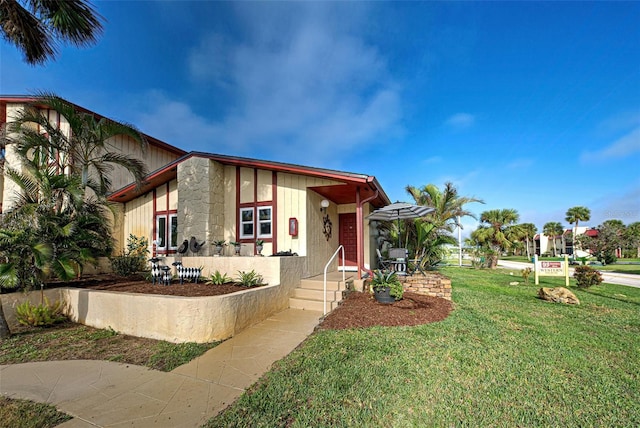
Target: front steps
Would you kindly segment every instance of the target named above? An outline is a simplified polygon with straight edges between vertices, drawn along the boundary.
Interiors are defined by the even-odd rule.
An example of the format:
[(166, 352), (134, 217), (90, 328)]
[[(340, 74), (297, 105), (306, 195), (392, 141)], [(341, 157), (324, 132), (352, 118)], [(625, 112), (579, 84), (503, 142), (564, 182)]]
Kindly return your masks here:
[[(322, 312), (324, 310), (323, 293), (323, 275), (302, 279), (299, 286), (295, 289), (292, 296), (289, 300), (290, 308)], [(343, 299), (346, 290), (353, 290), (353, 279), (348, 272), (345, 276), (345, 282), (342, 281), (342, 273), (337, 273), (333, 272), (328, 275), (327, 282), (327, 293), (326, 291), (327, 303), (326, 308), (328, 312), (336, 308)]]

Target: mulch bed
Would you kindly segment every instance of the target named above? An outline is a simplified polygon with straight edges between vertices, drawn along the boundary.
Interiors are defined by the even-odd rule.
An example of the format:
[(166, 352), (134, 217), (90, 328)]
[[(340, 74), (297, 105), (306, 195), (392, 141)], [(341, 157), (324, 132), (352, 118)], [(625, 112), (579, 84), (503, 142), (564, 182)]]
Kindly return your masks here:
[(414, 326), (444, 320), (453, 309), (452, 303), (445, 299), (409, 292), (405, 292), (402, 300), (389, 304), (378, 303), (370, 293), (352, 292), (344, 302), (325, 317), (324, 321), (319, 325), (318, 329), (336, 329), (359, 328), (378, 326)]

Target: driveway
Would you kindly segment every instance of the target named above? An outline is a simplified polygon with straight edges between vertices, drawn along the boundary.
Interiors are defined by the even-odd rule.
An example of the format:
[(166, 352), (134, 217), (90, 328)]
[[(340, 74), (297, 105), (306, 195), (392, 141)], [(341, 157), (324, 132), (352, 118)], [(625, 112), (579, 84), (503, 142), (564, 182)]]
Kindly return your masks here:
[[(640, 275), (619, 273), (601, 271), (605, 283), (615, 284), (640, 288)], [(533, 263), (499, 260), (498, 262), (498, 266), (509, 269), (514, 269), (519, 270), (528, 267), (533, 267)], [(574, 274), (574, 269), (570, 267), (569, 272), (570, 276)]]

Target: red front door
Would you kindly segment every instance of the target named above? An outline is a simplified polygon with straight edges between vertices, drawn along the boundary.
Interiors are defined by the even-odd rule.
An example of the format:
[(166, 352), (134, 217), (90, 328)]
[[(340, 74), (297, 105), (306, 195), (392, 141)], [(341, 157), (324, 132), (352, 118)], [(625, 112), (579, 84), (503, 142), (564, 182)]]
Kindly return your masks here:
[(344, 246), (345, 254), (345, 264), (348, 266), (357, 266), (357, 242), (356, 219), (356, 213), (351, 213), (349, 214), (339, 214), (339, 243)]

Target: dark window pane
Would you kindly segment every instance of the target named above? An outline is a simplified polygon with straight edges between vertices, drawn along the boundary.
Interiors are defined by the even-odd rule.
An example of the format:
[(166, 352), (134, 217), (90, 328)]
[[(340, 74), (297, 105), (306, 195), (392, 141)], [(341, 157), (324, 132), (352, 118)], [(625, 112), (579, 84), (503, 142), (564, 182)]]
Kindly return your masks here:
[(271, 210), (270, 208), (268, 209), (260, 209), (259, 212), (259, 220), (261, 221), (270, 220), (271, 218)]
[(242, 225), (243, 231), (242, 235), (245, 236), (253, 236), (253, 224), (244, 224)]
[(242, 222), (252, 222), (253, 220), (253, 210), (243, 210), (242, 213)]
[(260, 226), (260, 234), (264, 236), (265, 235), (271, 235), (271, 223), (261, 223)]
[(162, 247), (162, 248), (166, 247), (166, 218), (164, 217), (159, 217), (158, 219), (158, 223), (157, 238), (159, 242), (157, 247)]
[(178, 220), (176, 216), (172, 216), (174, 217), (171, 217), (171, 237), (170, 246), (173, 247), (177, 247), (177, 232)]

